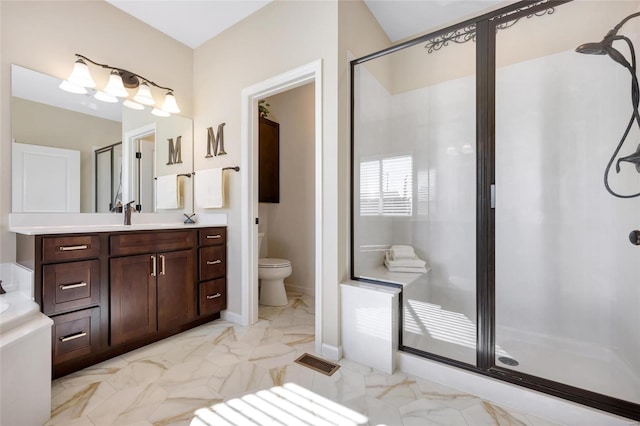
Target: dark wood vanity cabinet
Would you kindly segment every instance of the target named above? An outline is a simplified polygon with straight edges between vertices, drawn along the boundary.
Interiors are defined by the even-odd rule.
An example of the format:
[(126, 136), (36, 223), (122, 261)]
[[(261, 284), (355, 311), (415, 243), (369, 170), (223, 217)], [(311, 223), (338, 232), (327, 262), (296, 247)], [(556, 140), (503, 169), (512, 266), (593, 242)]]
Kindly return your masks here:
[(110, 324), (111, 328), (111, 344), (116, 345), (136, 340), (160, 331), (178, 330), (184, 325), (196, 319), (196, 256), (197, 230), (156, 233), (128, 233), (111, 236), (111, 256), (128, 255), (110, 258), (111, 284), (110, 292), (111, 308)]
[(52, 361), (54, 373), (59, 366), (101, 351), (108, 346), (106, 322), (108, 315), (108, 294), (106, 284), (108, 284), (108, 267), (105, 261), (107, 242), (100, 234), (27, 236), (18, 234), (17, 239), (17, 261), (34, 271), (34, 299), (40, 304), (42, 312), (51, 317), (54, 322), (52, 333)]
[(226, 228), (219, 227), (201, 229), (199, 233), (199, 271), (198, 275), (199, 285), (199, 315), (205, 315), (217, 313), (226, 308)]
[(53, 376), (58, 377), (169, 336), (220, 317), (220, 311), (226, 308), (226, 227), (135, 232), (101, 233), (86, 235), (17, 235), (17, 261), (35, 272), (35, 297), (43, 312), (54, 320), (52, 344)]

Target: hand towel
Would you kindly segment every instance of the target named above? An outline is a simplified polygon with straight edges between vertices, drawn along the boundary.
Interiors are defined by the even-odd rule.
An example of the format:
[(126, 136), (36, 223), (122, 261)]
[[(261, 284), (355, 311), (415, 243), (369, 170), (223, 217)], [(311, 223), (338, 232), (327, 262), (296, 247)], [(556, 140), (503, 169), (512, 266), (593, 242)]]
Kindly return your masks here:
[(406, 258), (414, 258), (416, 255), (413, 247), (408, 245), (392, 245), (389, 251), (390, 253), (390, 259), (394, 260)]
[(181, 186), (177, 174), (169, 175), (157, 177), (156, 186), (156, 209), (175, 209), (182, 208), (182, 199)]
[(195, 172), (195, 178), (194, 182), (195, 188), (195, 206), (201, 208), (222, 208), (224, 205), (224, 192), (225, 188), (224, 175), (222, 168), (213, 168)]
[(424, 268), (427, 262), (417, 257), (411, 258), (404, 258), (393, 260), (390, 258), (389, 251), (385, 255), (385, 264), (391, 267), (409, 267)]

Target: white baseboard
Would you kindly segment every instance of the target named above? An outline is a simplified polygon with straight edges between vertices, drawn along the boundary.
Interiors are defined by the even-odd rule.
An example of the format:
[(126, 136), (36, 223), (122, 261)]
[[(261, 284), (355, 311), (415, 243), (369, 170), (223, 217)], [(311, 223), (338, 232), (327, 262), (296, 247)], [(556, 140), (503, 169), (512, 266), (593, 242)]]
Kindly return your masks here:
[(246, 326), (250, 325), (248, 324), (244, 324), (242, 315), (227, 310), (223, 310), (221, 313), (221, 319), (231, 322), (235, 324)]
[(313, 297), (315, 296), (315, 287), (309, 287), (290, 284), (285, 283), (285, 289), (288, 291)]
[(398, 353), (399, 368), (403, 372), (475, 395), (504, 407), (528, 413), (561, 424), (569, 426), (596, 425), (619, 426), (632, 424), (630, 420), (538, 392), (443, 364), (403, 352)]
[(333, 361), (337, 361), (341, 359), (342, 357), (342, 347), (340, 346), (338, 347), (330, 345), (323, 343), (322, 346), (322, 352), (320, 355), (328, 359)]

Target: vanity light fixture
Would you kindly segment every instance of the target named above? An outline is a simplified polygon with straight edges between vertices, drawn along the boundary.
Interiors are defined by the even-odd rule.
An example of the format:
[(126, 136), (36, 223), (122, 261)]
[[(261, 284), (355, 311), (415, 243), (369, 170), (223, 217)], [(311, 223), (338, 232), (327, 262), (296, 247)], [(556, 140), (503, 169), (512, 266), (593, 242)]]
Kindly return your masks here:
[(154, 108), (151, 110), (152, 114), (160, 117), (166, 117), (170, 116), (170, 113), (162, 109)]
[(105, 102), (110, 103), (114, 103), (118, 102), (118, 101), (117, 97), (106, 93), (103, 91), (97, 91), (94, 96), (95, 99)]
[(129, 108), (136, 110), (143, 110), (144, 108), (145, 107), (141, 104), (131, 100), (127, 99), (126, 98), (123, 102), (123, 105)]
[[(152, 113), (159, 116), (167, 117), (174, 113), (179, 113), (180, 111), (173, 93), (173, 89), (161, 86), (150, 80), (140, 75), (127, 70), (96, 62), (80, 54), (74, 54), (77, 58), (72, 72), (68, 79), (63, 81), (59, 87), (64, 90), (72, 93), (87, 94), (87, 88), (95, 88), (96, 84), (90, 74), (87, 62), (111, 71), (107, 86), (101, 91), (97, 91), (94, 97), (99, 100), (106, 102), (117, 102), (118, 98), (127, 98), (131, 95), (127, 89), (138, 89), (132, 100), (128, 99), (123, 101), (123, 105), (133, 109), (141, 110), (146, 106), (153, 106)], [(166, 91), (162, 107), (154, 107), (155, 103), (151, 90), (151, 86)]]

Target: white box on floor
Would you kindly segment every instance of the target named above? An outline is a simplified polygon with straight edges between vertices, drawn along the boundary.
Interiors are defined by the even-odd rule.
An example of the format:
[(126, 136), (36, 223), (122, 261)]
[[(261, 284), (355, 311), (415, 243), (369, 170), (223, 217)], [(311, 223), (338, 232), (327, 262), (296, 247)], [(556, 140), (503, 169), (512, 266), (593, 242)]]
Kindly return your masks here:
[(348, 283), (341, 284), (341, 323), (343, 356), (348, 359), (381, 371), (392, 374), (396, 367), (396, 353), (398, 345), (398, 314), (400, 289), (378, 285), (352, 281)]

